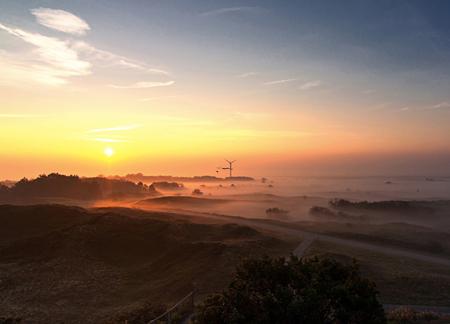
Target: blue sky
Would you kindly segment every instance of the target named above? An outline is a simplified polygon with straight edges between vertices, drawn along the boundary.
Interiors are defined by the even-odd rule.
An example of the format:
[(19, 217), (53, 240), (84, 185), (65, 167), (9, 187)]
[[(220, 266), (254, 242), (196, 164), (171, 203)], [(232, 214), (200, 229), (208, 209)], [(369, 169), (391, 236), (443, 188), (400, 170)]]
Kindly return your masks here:
[[(386, 82), (395, 84), (409, 99), (417, 95), (416, 90), (426, 90), (419, 100), (431, 96), (445, 96), (448, 89), (450, 69), (450, 30), (449, 15), (450, 5), (447, 1), (254, 1), (118, 1), (3, 1), (0, 16), (2, 22), (36, 29), (29, 16), (29, 9), (37, 7), (61, 8), (82, 17), (91, 24), (92, 32), (86, 37), (101, 46), (125, 52), (184, 72), (248, 73), (246, 70), (288, 77), (296, 72), (311, 75), (315, 73), (321, 75), (330, 71), (344, 83), (353, 82), (352, 77), (342, 81), (341, 75), (353, 74), (356, 81), (381, 86)], [(188, 62), (196, 62), (199, 58), (203, 66), (190, 67)], [(45, 30), (43, 26), (38, 26), (37, 30)]]

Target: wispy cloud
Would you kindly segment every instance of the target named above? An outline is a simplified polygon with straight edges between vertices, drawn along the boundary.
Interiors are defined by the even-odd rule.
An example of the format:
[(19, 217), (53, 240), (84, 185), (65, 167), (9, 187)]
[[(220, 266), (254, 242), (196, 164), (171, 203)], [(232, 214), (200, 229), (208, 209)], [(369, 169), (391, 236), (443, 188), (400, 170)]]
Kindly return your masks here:
[(111, 127), (101, 128), (97, 128), (91, 129), (86, 132), (88, 135), (83, 136), (84, 140), (100, 142), (109, 143), (121, 143), (130, 142), (130, 137), (125, 135), (131, 131), (143, 127), (138, 124), (130, 124), (128, 125), (122, 125)]
[(163, 82), (151, 81), (144, 81), (138, 82), (128, 85), (113, 85), (115, 84), (110, 85), (110, 87), (120, 89), (140, 89), (158, 87), (162, 87), (169, 86), (173, 85), (176, 82), (172, 80), (170, 81)]
[(169, 75), (170, 73), (163, 69), (151, 67), (144, 63), (136, 61), (120, 55), (107, 51), (99, 49), (83, 41), (78, 41), (73, 43), (73, 47), (83, 54), (88, 56), (91, 60), (95, 60), (111, 65), (119, 66), (140, 71), (141, 72), (152, 74), (156, 74)]
[(90, 30), (90, 26), (84, 20), (77, 16), (69, 12), (62, 10), (58, 10), (46, 8), (38, 8), (36, 9), (32, 9), (31, 12), (36, 18), (38, 23), (46, 27), (59, 31), (76, 35), (83, 35)]
[[(91, 63), (80, 58), (76, 50), (72, 49), (69, 43), (61, 40), (57, 38), (45, 36), (40, 34), (27, 32), (21, 29), (8, 27), (0, 23), (0, 30), (5, 31), (11, 35), (16, 37), (35, 47), (33, 51), (38, 62), (32, 62), (26, 66), (22, 61), (22, 72), (26, 72), (27, 68), (31, 76), (35, 77), (36, 81), (52, 85), (59, 85), (67, 83), (67, 78), (77, 76), (87, 75), (91, 73)], [(16, 72), (20, 72), (20, 63), (18, 68)]]
[(307, 90), (318, 87), (322, 85), (322, 82), (319, 80), (312, 80), (314, 81), (309, 81), (303, 84), (299, 87), (302, 90)]
[(142, 126), (138, 124), (131, 124), (129, 125), (122, 125), (113, 127), (103, 128), (97, 128), (89, 130), (88, 129), (88, 133), (99, 133), (110, 132), (123, 131), (127, 131), (139, 128)]
[(141, 70), (141, 71), (153, 74), (160, 74), (169, 75), (169, 72), (165, 70), (151, 67), (145, 66), (145, 64), (134, 62), (122, 57), (122, 58), (119, 57), (118, 64), (123, 66), (126, 67), (134, 69)]
[(258, 73), (254, 72), (245, 72), (247, 73), (243, 73), (236, 76), (238, 78), (246, 78), (258, 75)]
[(444, 101), (432, 106), (431, 109), (435, 109), (450, 108), (450, 102)]
[[(17, 28), (8, 26), (0, 22), (0, 30), (32, 46), (32, 50), (19, 53), (0, 52), (0, 82), (8, 84), (17, 84), (33, 82), (54, 86), (67, 84), (72, 77), (86, 76), (92, 73), (93, 63), (98, 67), (109, 67), (113, 66), (133, 70), (140, 73), (166, 75), (170, 73), (164, 69), (151, 67), (147, 64), (107, 51), (99, 49), (85, 41), (63, 40), (56, 37), (51, 37)], [(82, 28), (82, 23), (75, 24), (76, 16), (64, 11), (44, 8), (31, 10), (40, 23), (54, 29), (68, 32), (81, 34), (86, 31), (89, 26)], [(141, 86), (146, 84), (137, 83)]]
[(290, 82), (297, 81), (297, 79), (296, 78), (292, 78), (290, 79), (286, 79), (276, 80), (265, 82), (264, 81), (263, 85), (273, 85), (282, 84)]
[(409, 111), (410, 109), (410, 108), (406, 106), (401, 108), (398, 110), (404, 112), (406, 111)]
[(243, 6), (239, 6), (241, 7), (233, 7), (221, 8), (209, 11), (203, 12), (198, 15), (202, 16), (216, 16), (231, 13), (259, 13), (263, 11), (263, 9), (259, 7)]

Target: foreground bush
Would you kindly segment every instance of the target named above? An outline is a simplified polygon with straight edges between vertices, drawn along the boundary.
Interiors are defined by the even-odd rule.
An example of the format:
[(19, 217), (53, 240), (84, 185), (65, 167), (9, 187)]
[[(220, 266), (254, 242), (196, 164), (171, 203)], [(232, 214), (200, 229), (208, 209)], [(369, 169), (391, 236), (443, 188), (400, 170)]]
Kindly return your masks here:
[(113, 324), (125, 323), (130, 324), (144, 324), (148, 323), (159, 315), (165, 313), (166, 307), (162, 305), (156, 305), (149, 303), (145, 303), (143, 304), (134, 306), (120, 312), (116, 314), (106, 322)]
[(277, 323), (364, 323), (368, 324), (387, 323), (382, 306), (377, 299), (377, 292), (373, 283), (361, 277), (357, 264), (347, 266), (330, 259), (300, 259), (293, 257), (287, 260), (283, 258), (272, 259), (267, 257), (262, 259), (255, 259), (244, 261), (237, 269), (235, 276), (227, 289), (222, 293), (208, 297), (198, 309), (195, 321), (200, 324), (213, 323), (217, 324), (260, 323), (272, 324)]
[(429, 322), (435, 320), (439, 320), (440, 316), (434, 312), (422, 311), (418, 312), (411, 308), (407, 307), (399, 307), (388, 312), (387, 317), (390, 322), (397, 324), (402, 324), (422, 322), (424, 321)]
[(19, 318), (10, 318), (0, 317), (0, 324), (16, 324), (21, 323), (21, 319)]

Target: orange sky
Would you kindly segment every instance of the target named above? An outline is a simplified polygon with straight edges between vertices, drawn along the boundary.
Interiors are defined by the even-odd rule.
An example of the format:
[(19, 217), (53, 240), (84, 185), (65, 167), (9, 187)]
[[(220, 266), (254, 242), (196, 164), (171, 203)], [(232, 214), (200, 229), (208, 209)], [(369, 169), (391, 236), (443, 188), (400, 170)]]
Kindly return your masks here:
[[(356, 168), (342, 166), (343, 161), (360, 161), (357, 173), (404, 172), (445, 172), (450, 150), (450, 116), (445, 77), (435, 84), (426, 70), (369, 69), (370, 64), (381, 64), (385, 58), (375, 55), (363, 66), (356, 64), (362, 59), (349, 42), (346, 48), (354, 63), (329, 57), (324, 49), (309, 55), (307, 49), (314, 49), (322, 39), (311, 39), (303, 44), (304, 54), (295, 46), (299, 40), (286, 25), (284, 46), (270, 36), (254, 39), (250, 31), (265, 30), (264, 20), (271, 19), (273, 24), (284, 15), (275, 8), (265, 11), (266, 18), (259, 17), (256, 10), (232, 10), (237, 25), (229, 25), (229, 10), (213, 10), (209, 13), (191, 13), (181, 17), (189, 27), (180, 35), (174, 26), (143, 21), (136, 25), (124, 24), (109, 33), (122, 11), (119, 4), (113, 4), (108, 15), (104, 15), (100, 3), (89, 8), (63, 1), (66, 10), (34, 7), (26, 3), (5, 7), (0, 16), (0, 177), (14, 179), (55, 171), (91, 175), (136, 172), (166, 174), (214, 174), (225, 158), (238, 159), (241, 173), (268, 174), (351, 174)], [(138, 9), (131, 6), (130, 19), (141, 15)], [(133, 37), (143, 37), (142, 42), (129, 43)], [(380, 167), (381, 156), (390, 167)], [(251, 48), (243, 50), (242, 44), (252, 44)], [(409, 160), (411, 168), (404, 168), (404, 162)], [(367, 51), (376, 49), (364, 44)], [(167, 15), (182, 15), (176, 11)], [(324, 40), (331, 36), (323, 33)]]

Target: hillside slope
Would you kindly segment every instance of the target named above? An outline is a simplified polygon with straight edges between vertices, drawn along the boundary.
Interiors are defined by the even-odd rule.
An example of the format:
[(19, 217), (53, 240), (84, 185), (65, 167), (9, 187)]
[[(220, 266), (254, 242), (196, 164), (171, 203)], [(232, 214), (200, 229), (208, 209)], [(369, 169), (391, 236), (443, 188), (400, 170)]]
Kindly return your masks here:
[(194, 283), (199, 290), (205, 293), (219, 289), (226, 283), (233, 268), (241, 257), (263, 253), (274, 254), (286, 254), (293, 248), (291, 244), (266, 236), (251, 228), (232, 224), (220, 225), (193, 224), (187, 221), (173, 219), (169, 214), (139, 212), (137, 217), (114, 209), (90, 211), (79, 208), (53, 205), (43, 206), (0, 206), (0, 288), (2, 295), (0, 302), (0, 317), (18, 317), (30, 322), (45, 323), (54, 322), (89, 323), (111, 322), (115, 315), (137, 308), (146, 303), (171, 303), (192, 289)]

